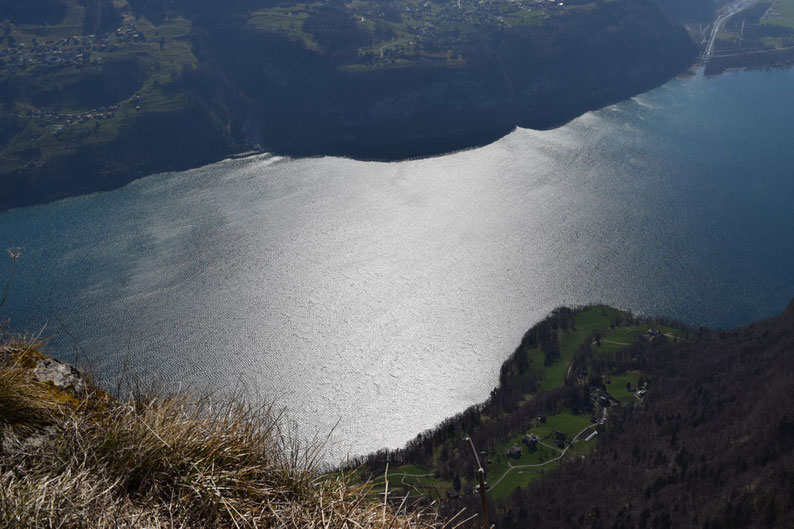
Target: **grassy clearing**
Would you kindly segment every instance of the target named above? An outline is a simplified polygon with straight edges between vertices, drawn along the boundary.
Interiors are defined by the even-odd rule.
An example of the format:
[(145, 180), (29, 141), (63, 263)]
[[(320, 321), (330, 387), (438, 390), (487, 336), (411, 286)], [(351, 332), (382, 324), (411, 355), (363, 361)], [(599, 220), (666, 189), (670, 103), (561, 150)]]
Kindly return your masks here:
[(545, 423), (539, 423), (529, 431), (536, 434), (543, 439), (550, 437), (553, 431), (558, 431), (565, 434), (570, 440), (584, 428), (592, 425), (591, 421), (586, 417), (579, 415), (574, 415), (569, 411), (565, 411), (547, 418)]
[(635, 389), (641, 376), (641, 374), (637, 372), (631, 372), (620, 375), (614, 375), (610, 377), (610, 381), (607, 385), (607, 390), (610, 395), (622, 403), (630, 405), (636, 403), (637, 400), (633, 393), (629, 392), (626, 387), (629, 382)]
[[(281, 423), (278, 412), (271, 406), (254, 407), (234, 398), (200, 398), (183, 395), (162, 396), (142, 394), (118, 401), (95, 387), (78, 394), (35, 380), (31, 369), (41, 357), (40, 344), (4, 335), (0, 341), (0, 418), (4, 440), (0, 461), (0, 527), (124, 528), (332, 527), (398, 528), (445, 527), (433, 512), (407, 512), (370, 500), (370, 485), (352, 485), (345, 474), (318, 480), (319, 447), (302, 445)], [(37, 447), (29, 443), (33, 432), (41, 436)]]
[(618, 328), (608, 333), (602, 337), (602, 341), (605, 340), (629, 344), (635, 342), (639, 338), (648, 336), (648, 326), (630, 326), (628, 327)]
[(620, 327), (610, 331), (601, 336), (601, 343), (593, 346), (596, 351), (604, 353), (616, 352), (629, 344), (633, 343), (640, 339), (650, 339), (651, 335), (647, 332), (651, 328), (658, 330), (663, 334), (677, 338), (682, 338), (684, 334), (680, 329), (664, 325), (636, 325), (634, 326)]
[[(521, 443), (522, 433), (500, 444), (497, 449), (500, 451), (494, 455), (494, 464), (488, 467), (488, 475), (491, 480), (497, 480), (507, 472), (511, 465), (515, 467), (525, 465), (544, 465), (534, 468), (524, 468), (511, 470), (498, 484), (489, 489), (489, 493), (497, 500), (507, 498), (518, 487), (525, 487), (532, 481), (541, 477), (545, 472), (549, 472), (560, 463), (552, 461), (560, 456), (563, 451), (538, 443), (536, 452), (531, 452)], [(537, 434), (546, 445), (551, 445), (551, 436), (555, 430), (566, 434), (568, 444), (583, 428), (593, 425), (587, 418), (575, 415), (569, 411), (565, 411), (558, 414), (548, 417), (545, 423), (539, 423), (528, 431)], [(584, 443), (578, 440), (566, 453), (566, 457), (583, 455), (593, 447), (594, 443)], [(507, 457), (504, 452), (514, 444), (522, 447), (521, 457), (517, 459)]]
[[(404, 496), (408, 492), (415, 492), (421, 495), (437, 500), (445, 498), (448, 490), (452, 488), (451, 482), (434, 477), (432, 469), (409, 464), (397, 467), (390, 468), (388, 472), (388, 490), (396, 497)], [(370, 497), (383, 499), (386, 489), (386, 474), (381, 474), (370, 479), (366, 476), (358, 476), (358, 482), (368, 482), (371, 487)]]
[[(587, 442), (582, 438), (581, 438), (575, 442), (566, 453), (566, 457), (575, 458), (584, 456), (592, 450), (596, 446), (597, 438)], [(588, 436), (592, 431), (591, 429), (588, 433)]]
[[(433, 469), (410, 464), (397, 467), (390, 468), (388, 472), (388, 478), (391, 483), (395, 482), (409, 485), (435, 483), (433, 482), (441, 481), (433, 477)], [(377, 487), (385, 484), (386, 477), (385, 473), (371, 478), (372, 485)]]
[[(536, 452), (531, 452), (521, 442), (523, 433), (510, 438), (498, 445), (497, 451), (493, 456), (493, 464), (487, 467), (489, 478), (497, 481), (511, 466), (532, 465), (538, 465), (549, 462), (560, 456), (563, 450), (554, 448), (551, 441), (552, 434), (556, 431), (564, 433), (568, 443), (583, 429), (592, 424), (588, 419), (579, 415), (575, 415), (568, 410), (546, 418), (546, 423), (538, 423), (528, 431), (539, 436), (544, 444), (538, 443)], [(541, 475), (541, 469), (547, 472), (557, 464), (551, 463), (536, 469), (527, 469), (513, 470), (501, 481), (492, 490), (494, 497), (504, 497), (518, 486), (524, 486)], [(521, 458), (515, 459), (507, 456), (504, 452), (514, 444), (521, 447)]]
[(252, 13), (248, 20), (248, 24), (261, 30), (286, 34), (292, 39), (303, 43), (308, 49), (319, 50), (320, 48), (309, 33), (303, 31), (303, 24), (313, 8), (319, 7), (319, 4), (305, 3), (298, 3), (285, 7), (281, 6), (258, 10)]
[(542, 16), (543, 15), (542, 11), (528, 10), (520, 10), (505, 16), (505, 20), (512, 24), (523, 26), (540, 25), (543, 19)]
[(512, 471), (495, 487), (489, 491), (489, 495), (496, 501), (507, 499), (518, 487), (526, 487), (532, 482), (542, 477), (544, 473), (548, 472), (557, 466), (556, 462), (538, 469), (517, 469)]
[(539, 351), (533, 352), (531, 358), (534, 365), (544, 367), (544, 379), (539, 387), (539, 391), (549, 391), (564, 384), (569, 364), (579, 346), (589, 340), (594, 332), (609, 329), (610, 322), (615, 318), (619, 317), (622, 313), (615, 309), (603, 306), (596, 306), (586, 308), (575, 316), (575, 328), (560, 333), (560, 360), (550, 366), (543, 366), (543, 354)]

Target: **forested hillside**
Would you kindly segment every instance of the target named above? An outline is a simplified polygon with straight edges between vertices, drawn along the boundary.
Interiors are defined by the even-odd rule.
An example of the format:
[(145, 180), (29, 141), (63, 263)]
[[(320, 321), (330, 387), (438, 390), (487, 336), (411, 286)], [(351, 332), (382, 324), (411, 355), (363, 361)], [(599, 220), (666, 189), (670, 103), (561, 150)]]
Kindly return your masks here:
[(614, 419), (599, 440), (597, 450), (581, 462), (569, 464), (530, 490), (515, 495), (511, 503), (499, 509), (500, 527), (696, 527), (711, 528), (794, 527), (794, 311), (794, 303), (780, 317), (729, 332), (710, 332), (693, 341), (674, 344), (664, 341), (635, 347), (635, 353), (654, 378), (653, 389), (640, 407), (626, 409)]
[[(400, 477), (412, 492), (442, 501), (446, 514), (480, 511), (475, 479), (476, 461), (463, 437), (472, 436), (487, 474), (490, 517), (498, 528), (683, 528), (794, 527), (794, 301), (781, 316), (731, 331), (685, 330), (645, 321), (646, 333), (635, 333), (641, 323), (620, 312), (598, 307), (575, 313), (562, 308), (531, 330), (502, 370), (501, 384), (488, 401), (419, 436), (402, 451), (374, 454), (362, 462), (378, 483), (387, 460), (391, 462), (392, 483)], [(549, 383), (558, 361), (569, 368), (561, 386)], [(565, 352), (576, 333), (587, 338), (571, 357)]]
[(682, 22), (695, 23), (711, 23), (715, 17), (717, 5), (725, 3), (725, 0), (657, 0), (660, 6), (671, 14), (678, 20)]
[(4, 31), (0, 44), (0, 180), (7, 192), (0, 196), (0, 208), (49, 200), (71, 194), (115, 187), (150, 172), (197, 166), (233, 153), (259, 149), (290, 155), (336, 154), (371, 159), (396, 159), (441, 153), (490, 142), (518, 126), (541, 128), (557, 126), (577, 115), (654, 87), (690, 66), (697, 52), (685, 30), (652, 0), (576, 0), (553, 2), (401, 1), (274, 2), (270, 0), (197, 1), (177, 0), (37, 0), (28, 4), (0, 0), (0, 21)]

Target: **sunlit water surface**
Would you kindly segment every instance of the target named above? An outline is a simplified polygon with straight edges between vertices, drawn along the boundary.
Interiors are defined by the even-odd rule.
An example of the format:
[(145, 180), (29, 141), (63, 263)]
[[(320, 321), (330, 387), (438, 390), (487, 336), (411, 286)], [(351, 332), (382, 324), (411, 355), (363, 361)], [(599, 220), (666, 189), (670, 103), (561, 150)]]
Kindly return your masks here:
[[(11, 318), (14, 328), (59, 333), (53, 351), (68, 361), (77, 352), (111, 383), (119, 374), (158, 378), (164, 388), (235, 389), (278, 398), (306, 435), (326, 435), (335, 427), (328, 446), (331, 459), (402, 444), (422, 430), (486, 397), (496, 383), (499, 366), (529, 327), (556, 306), (603, 302), (642, 313), (665, 315), (697, 325), (732, 326), (779, 312), (794, 294), (794, 100), (794, 70), (732, 73), (713, 79), (675, 80), (656, 90), (584, 116), (554, 131), (518, 130), (490, 146), (435, 158), (395, 163), (377, 163), (328, 158), (290, 160), (266, 156), (223, 162), (187, 172), (155, 175), (114, 191), (0, 213), (0, 247), (25, 246), (2, 319)], [(0, 277), (6, 277), (10, 261), (1, 260)]]

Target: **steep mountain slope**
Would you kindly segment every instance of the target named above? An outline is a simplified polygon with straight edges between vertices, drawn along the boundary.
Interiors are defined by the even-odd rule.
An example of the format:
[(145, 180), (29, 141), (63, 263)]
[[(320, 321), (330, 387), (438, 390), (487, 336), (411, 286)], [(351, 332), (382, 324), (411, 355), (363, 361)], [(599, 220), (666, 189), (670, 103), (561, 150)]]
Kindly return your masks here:
[[(696, 330), (657, 321), (641, 320), (611, 308), (559, 309), (528, 331), (519, 347), (501, 368), (500, 385), (486, 402), (473, 407), (418, 436), (401, 450), (380, 452), (350, 463), (362, 477), (383, 484), (387, 461), (392, 482), (400, 479), (402, 490), (441, 502), (447, 515), (481, 511), (476, 476), (477, 464), (467, 439), (471, 437), (486, 475), (490, 520), (500, 528), (675, 528), (793, 527), (794, 517), (794, 300), (781, 316), (730, 331)], [(478, 517), (469, 526), (480, 527)]]
[(695, 340), (680, 343), (658, 342), (635, 346), (632, 353), (642, 360), (645, 370), (653, 376), (653, 386), (642, 406), (626, 409), (614, 418), (600, 438), (595, 452), (579, 463), (571, 463), (527, 491), (515, 495), (509, 505), (500, 508), (501, 528), (522, 527), (701, 527), (705, 528), (770, 527), (794, 527), (794, 301), (782, 316), (728, 332), (707, 332)]
[[(610, 406), (609, 418), (599, 430), (596, 446), (583, 457), (569, 457), (557, 468), (503, 498), (491, 492), (491, 518), (501, 528), (679, 528), (793, 527), (794, 521), (794, 307), (794, 301), (782, 316), (728, 332), (700, 331), (684, 340), (654, 339), (623, 347), (609, 363), (641, 371), (649, 389), (639, 405)], [(447, 512), (452, 513), (464, 506), (477, 512), (478, 506), (476, 495), (464, 493), (460, 500), (447, 501)], [(610, 386), (610, 394), (617, 395), (619, 386)]]
[(552, 2), (413, 1), (287, 2), (252, 0), (190, 2), (179, 0), (124, 1), (94, 0), (47, 0), (60, 10), (53, 20), (33, 19), (7, 2), (0, 4), (0, 17), (6, 17), (5, 35), (0, 41), (0, 178), (5, 191), (0, 197), (0, 209), (50, 200), (67, 195), (117, 187), (147, 173), (198, 166), (235, 152), (260, 149), (291, 155), (334, 154), (372, 159), (397, 159), (441, 153), (491, 142), (518, 126), (545, 128), (559, 125), (580, 114), (657, 86), (690, 65), (697, 51), (686, 32), (652, 0), (575, 0)]

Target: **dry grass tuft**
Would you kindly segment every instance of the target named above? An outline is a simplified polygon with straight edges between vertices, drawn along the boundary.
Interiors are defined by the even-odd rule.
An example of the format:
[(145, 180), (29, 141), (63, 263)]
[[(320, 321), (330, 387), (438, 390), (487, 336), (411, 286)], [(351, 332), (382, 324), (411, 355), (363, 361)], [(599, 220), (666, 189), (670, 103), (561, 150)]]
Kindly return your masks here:
[(15, 343), (6, 336), (0, 343), (0, 393), (0, 416), (5, 450), (0, 455), (0, 527), (114, 528), (366, 528), (391, 529), (453, 527), (452, 523), (444, 524), (433, 512), (394, 507), (372, 500), (368, 486), (352, 485), (343, 474), (318, 479), (319, 448), (303, 445), (282, 429), (279, 414), (270, 406), (256, 407), (234, 398), (219, 401), (182, 395), (162, 396), (138, 394), (121, 402), (94, 388), (79, 396), (36, 381), (31, 375), (31, 358), (39, 352), (36, 344)]
[(41, 342), (28, 338), (21, 338), (0, 334), (0, 429), (11, 427), (26, 433), (31, 433), (51, 422), (53, 415), (64, 402), (77, 401), (71, 395), (58, 391), (54, 391), (51, 386), (37, 382), (32, 375), (32, 371), (39, 359), (44, 358), (39, 351)]

